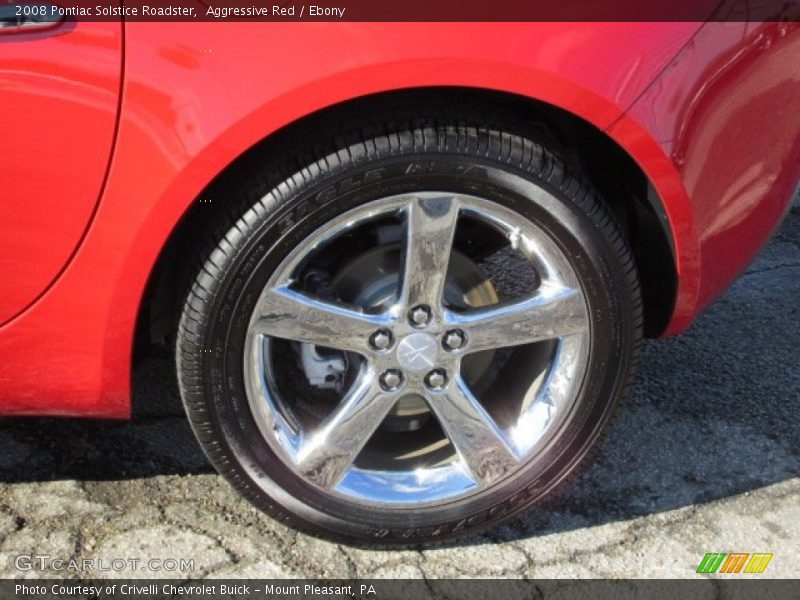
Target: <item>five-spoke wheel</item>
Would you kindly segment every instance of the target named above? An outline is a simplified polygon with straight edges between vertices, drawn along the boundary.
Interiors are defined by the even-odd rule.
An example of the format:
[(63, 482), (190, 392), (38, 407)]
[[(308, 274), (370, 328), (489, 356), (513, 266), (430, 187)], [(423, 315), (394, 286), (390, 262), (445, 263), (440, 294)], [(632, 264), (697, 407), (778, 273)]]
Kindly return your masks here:
[[(461, 194), (422, 192), (377, 199), (345, 213), (316, 231), (277, 268), (256, 305), (251, 322), (245, 371), (250, 403), (265, 437), (290, 468), (322, 488), (365, 502), (383, 504), (440, 502), (481, 490), (514, 471), (534, 455), (536, 449), (567, 414), (575, 398), (586, 361), (590, 333), (586, 301), (567, 257), (537, 226), (488, 200)], [(397, 222), (401, 245), (394, 294), (374, 297), (372, 304), (348, 305), (329, 297), (327, 301), (298, 289), (304, 269), (343, 236), (370, 236), (377, 223)], [(537, 286), (522, 297), (477, 308), (449, 306), (445, 293), (452, 252), (459, 251), (456, 234), (461, 215), (476, 228), (483, 227), (502, 236), (536, 274)], [(292, 398), (280, 398), (281, 391), (270, 380), (270, 337), (351, 353), (353, 375), (337, 406), (319, 422), (308, 425), (292, 423), (281, 407), (292, 406)], [(549, 362), (537, 387), (532, 380), (517, 391), (532, 396), (526, 403), (518, 399), (497, 399), (520, 406), (519, 412), (501, 427), (473, 392), (461, 371), (464, 356), (548, 342)], [(386, 455), (383, 461), (360, 467), (358, 457), (371, 438), (393, 435), (379, 428), (401, 398), (411, 396), (423, 399), (455, 451), (450, 457), (414, 461), (397, 468), (395, 456)], [(421, 437), (420, 445), (430, 445), (430, 439)], [(375, 285), (367, 278), (363, 287)]]

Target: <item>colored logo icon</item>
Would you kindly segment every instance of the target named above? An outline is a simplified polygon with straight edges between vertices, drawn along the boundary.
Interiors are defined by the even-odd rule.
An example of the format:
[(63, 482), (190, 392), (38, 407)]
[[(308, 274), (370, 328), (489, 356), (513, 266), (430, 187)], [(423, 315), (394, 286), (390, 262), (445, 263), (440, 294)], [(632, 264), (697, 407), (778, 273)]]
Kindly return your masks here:
[(706, 553), (696, 570), (697, 573), (706, 574), (737, 574), (741, 573), (760, 574), (764, 572), (773, 557), (773, 553)]

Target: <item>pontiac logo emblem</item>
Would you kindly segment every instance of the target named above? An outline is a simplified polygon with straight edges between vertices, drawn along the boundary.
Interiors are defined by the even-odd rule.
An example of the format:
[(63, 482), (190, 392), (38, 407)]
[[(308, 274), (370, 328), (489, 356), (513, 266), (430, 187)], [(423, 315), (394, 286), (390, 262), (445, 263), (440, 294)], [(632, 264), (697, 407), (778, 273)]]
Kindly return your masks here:
[(406, 337), (398, 344), (396, 352), (397, 360), (400, 366), (404, 369), (411, 371), (422, 371), (434, 368), (438, 354), (438, 344), (436, 339), (429, 335), (422, 333), (415, 333)]

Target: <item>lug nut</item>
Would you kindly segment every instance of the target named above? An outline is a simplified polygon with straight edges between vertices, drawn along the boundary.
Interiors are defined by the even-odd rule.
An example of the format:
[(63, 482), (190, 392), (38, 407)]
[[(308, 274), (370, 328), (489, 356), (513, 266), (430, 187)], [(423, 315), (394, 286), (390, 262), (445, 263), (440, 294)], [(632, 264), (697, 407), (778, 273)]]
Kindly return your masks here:
[(445, 371), (441, 369), (435, 369), (427, 374), (425, 378), (425, 383), (429, 388), (434, 389), (441, 389), (446, 385), (447, 381), (447, 376)]
[(381, 387), (386, 391), (393, 391), (399, 388), (403, 381), (403, 374), (398, 370), (394, 369), (390, 369), (382, 373), (379, 379)]
[(424, 326), (431, 320), (431, 312), (430, 308), (424, 305), (420, 305), (411, 309), (408, 314), (410, 322), (416, 326)]
[(463, 331), (457, 329), (446, 332), (443, 338), (443, 344), (446, 350), (457, 350), (463, 347), (463, 346), (466, 341), (466, 337)]
[(369, 341), (372, 347), (377, 350), (384, 350), (389, 348), (393, 342), (393, 337), (391, 332), (385, 329), (381, 329), (372, 334)]

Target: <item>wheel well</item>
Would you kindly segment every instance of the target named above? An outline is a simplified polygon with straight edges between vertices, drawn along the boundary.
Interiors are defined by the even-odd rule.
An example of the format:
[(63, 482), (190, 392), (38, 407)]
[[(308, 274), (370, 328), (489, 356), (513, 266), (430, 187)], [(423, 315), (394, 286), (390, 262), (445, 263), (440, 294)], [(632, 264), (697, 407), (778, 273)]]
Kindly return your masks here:
[(665, 328), (674, 304), (677, 280), (671, 236), (661, 204), (643, 172), (624, 150), (598, 129), (572, 114), (540, 101), (505, 93), (469, 88), (446, 88), (442, 87), (393, 91), (364, 97), (333, 106), (303, 118), (270, 135), (244, 153), (215, 178), (199, 199), (214, 198), (211, 202), (194, 202), (174, 230), (161, 252), (148, 282), (137, 319), (135, 357), (150, 349), (171, 342), (183, 300), (211, 241), (220, 238), (224, 232), (215, 230), (236, 207), (224, 203), (225, 190), (235, 185), (244, 185), (254, 176), (279, 182), (292, 173), (343, 145), (355, 141), (351, 132), (374, 129), (376, 135), (387, 133), (395, 123), (457, 121), (501, 128), (545, 143), (579, 174), (592, 182), (623, 225), (633, 250), (642, 284), (646, 335), (656, 336)]

